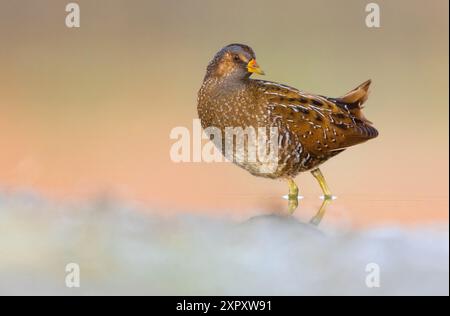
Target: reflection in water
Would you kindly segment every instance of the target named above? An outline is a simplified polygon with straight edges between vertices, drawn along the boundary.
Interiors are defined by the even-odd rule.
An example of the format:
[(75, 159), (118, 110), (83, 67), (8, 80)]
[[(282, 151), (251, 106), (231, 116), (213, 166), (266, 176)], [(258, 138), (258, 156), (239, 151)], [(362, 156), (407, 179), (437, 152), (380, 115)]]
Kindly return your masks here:
[(281, 244), (287, 240), (300, 240), (304, 241), (308, 240), (312, 243), (318, 240), (315, 238), (322, 238), (326, 236), (318, 227), (307, 222), (303, 222), (294, 216), (285, 216), (278, 214), (266, 214), (252, 217), (242, 223), (242, 228), (246, 231), (250, 232), (250, 236), (256, 232), (265, 235), (269, 232), (271, 240), (274, 241), (278, 239), (283, 240)]
[[(321, 198), (323, 201), (321, 205), (316, 213), (311, 219), (309, 223), (316, 226), (319, 225), (326, 212), (326, 210), (328, 206), (330, 203), (338, 197), (331, 195), (329, 196), (322, 196)], [(289, 196), (290, 195), (286, 195), (282, 197), (288, 201), (288, 214), (292, 216), (297, 209), (299, 204), (299, 200), (303, 199), (305, 197), (301, 196), (298, 196), (298, 198), (294, 198)], [(255, 217), (251, 218), (254, 219)]]
[[(326, 212), (326, 210), (328, 206), (332, 201), (336, 199), (336, 197), (331, 195), (332, 196), (324, 196), (322, 197), (323, 201), (318, 211), (317, 212), (309, 222), (311, 224), (315, 225), (319, 225)], [(295, 212), (298, 207), (298, 198), (288, 198), (288, 211), (291, 216), (294, 212)]]
[(288, 213), (292, 215), (298, 207), (298, 198), (293, 198), (289, 197), (288, 200)]
[(311, 218), (310, 223), (317, 226), (318, 225), (319, 225), (326, 212), (326, 209), (330, 203), (335, 199), (333, 198), (324, 198), (322, 203), (319, 209), (315, 215)]
[(275, 240), (279, 238), (283, 239), (308, 241), (314, 243), (319, 238), (325, 237), (324, 232), (317, 227), (320, 223), (326, 212), (327, 206), (332, 202), (333, 198), (323, 198), (323, 202), (314, 216), (308, 221), (303, 221), (298, 218), (299, 217), (293, 216), (293, 212), (298, 208), (298, 199), (288, 198), (288, 205), (289, 213), (268, 214), (251, 217), (243, 223), (243, 227), (247, 230), (252, 231), (259, 231), (264, 233), (269, 232), (272, 239)]

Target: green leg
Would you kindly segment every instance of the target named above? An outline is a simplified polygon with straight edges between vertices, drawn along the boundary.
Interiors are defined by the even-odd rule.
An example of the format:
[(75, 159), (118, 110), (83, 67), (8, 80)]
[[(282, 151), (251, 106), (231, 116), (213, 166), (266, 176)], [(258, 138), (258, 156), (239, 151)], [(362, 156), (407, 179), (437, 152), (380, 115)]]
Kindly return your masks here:
[(324, 177), (319, 168), (318, 168), (311, 171), (312, 175), (316, 178), (323, 192), (325, 201), (326, 200), (330, 200), (333, 199), (333, 196), (326, 182)]
[(289, 178), (288, 181), (289, 190), (288, 199), (288, 210), (290, 214), (293, 214), (296, 209), (297, 209), (298, 205), (298, 188), (296, 184), (293, 179)]
[(289, 192), (289, 196), (288, 194), (289, 199), (297, 199), (298, 201), (298, 188), (296, 184), (293, 179), (289, 178), (288, 180)]

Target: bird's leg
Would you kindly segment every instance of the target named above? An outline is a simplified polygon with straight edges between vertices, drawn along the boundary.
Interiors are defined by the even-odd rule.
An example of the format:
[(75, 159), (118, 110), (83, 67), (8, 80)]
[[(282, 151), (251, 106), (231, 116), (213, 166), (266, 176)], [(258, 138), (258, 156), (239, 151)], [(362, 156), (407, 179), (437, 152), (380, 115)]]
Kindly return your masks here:
[(318, 182), (323, 192), (324, 196), (323, 196), (325, 200), (329, 200), (333, 199), (332, 193), (331, 192), (328, 186), (324, 177), (319, 168), (317, 168), (311, 171), (311, 172)]
[(294, 212), (298, 206), (298, 188), (296, 184), (293, 179), (289, 178), (288, 179), (289, 192), (288, 197), (288, 210), (291, 215)]
[(289, 178), (288, 179), (289, 193), (288, 198), (291, 199), (297, 199), (298, 201), (298, 188), (296, 184), (293, 179)]

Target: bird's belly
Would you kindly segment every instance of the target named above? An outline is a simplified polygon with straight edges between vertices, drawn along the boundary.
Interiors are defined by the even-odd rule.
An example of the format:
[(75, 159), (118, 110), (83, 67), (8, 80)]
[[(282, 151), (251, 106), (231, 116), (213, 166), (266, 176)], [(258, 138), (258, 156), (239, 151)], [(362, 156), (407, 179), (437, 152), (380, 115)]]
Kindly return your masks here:
[[(250, 110), (244, 107), (238, 108), (233, 108), (227, 107), (225, 103), (219, 108), (214, 104), (199, 104), (199, 115), (204, 129), (212, 127), (218, 128), (222, 137), (220, 141), (215, 140), (214, 143), (227, 159), (254, 175), (269, 178), (295, 177), (298, 173), (308, 171), (314, 169), (334, 155), (329, 155), (325, 152), (317, 153), (314, 150), (314, 145), (310, 142), (303, 142), (303, 139), (297, 131), (292, 130), (282, 122), (269, 120), (264, 111), (260, 112), (253, 109)], [(244, 147), (244, 151), (236, 150), (236, 140), (230, 140), (226, 133), (226, 128), (238, 129), (241, 128), (245, 134), (248, 128), (252, 128), (257, 131), (260, 127), (268, 128), (272, 127), (277, 129), (278, 134), (275, 142), (278, 144), (276, 158), (272, 157), (268, 160), (250, 155), (248, 147)], [(233, 153), (227, 152), (227, 148), (233, 148)], [(252, 112), (259, 115), (247, 115), (247, 112)], [(269, 129), (265, 130), (270, 133)]]
[[(232, 161), (252, 174), (258, 176), (270, 178), (284, 178), (289, 177), (293, 178), (302, 172), (310, 171), (316, 168), (341, 151), (329, 153), (324, 153), (318, 154), (312, 151), (308, 150), (308, 146), (305, 146), (300, 143), (294, 143), (287, 147), (280, 147), (278, 153), (277, 159), (273, 159), (270, 161), (263, 161), (253, 162), (245, 160), (246, 157), (242, 157), (236, 156), (237, 160)], [(240, 158), (242, 162), (238, 162)]]
[(254, 160), (246, 153), (235, 152), (232, 158), (232, 162), (254, 175), (273, 179), (287, 177), (295, 177), (298, 173), (311, 170), (327, 160), (329, 158), (323, 157), (319, 157), (304, 151), (299, 150), (301, 143), (287, 150), (280, 147), (276, 157), (265, 158)]

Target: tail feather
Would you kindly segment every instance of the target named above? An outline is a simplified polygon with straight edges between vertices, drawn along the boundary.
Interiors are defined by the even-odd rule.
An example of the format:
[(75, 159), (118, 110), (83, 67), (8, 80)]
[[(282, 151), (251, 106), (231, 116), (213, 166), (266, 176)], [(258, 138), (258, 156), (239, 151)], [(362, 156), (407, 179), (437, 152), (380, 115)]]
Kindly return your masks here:
[(360, 85), (343, 96), (339, 98), (334, 98), (333, 100), (337, 105), (346, 110), (350, 113), (356, 117), (369, 124), (373, 123), (366, 119), (361, 110), (363, 109), (365, 101), (368, 99), (369, 91), (369, 87), (371, 83), (370, 79)]
[(357, 87), (338, 99), (339, 100), (343, 103), (350, 105), (357, 108), (363, 108), (363, 103), (367, 100), (369, 92), (369, 87), (371, 83), (371, 80), (369, 79)]

